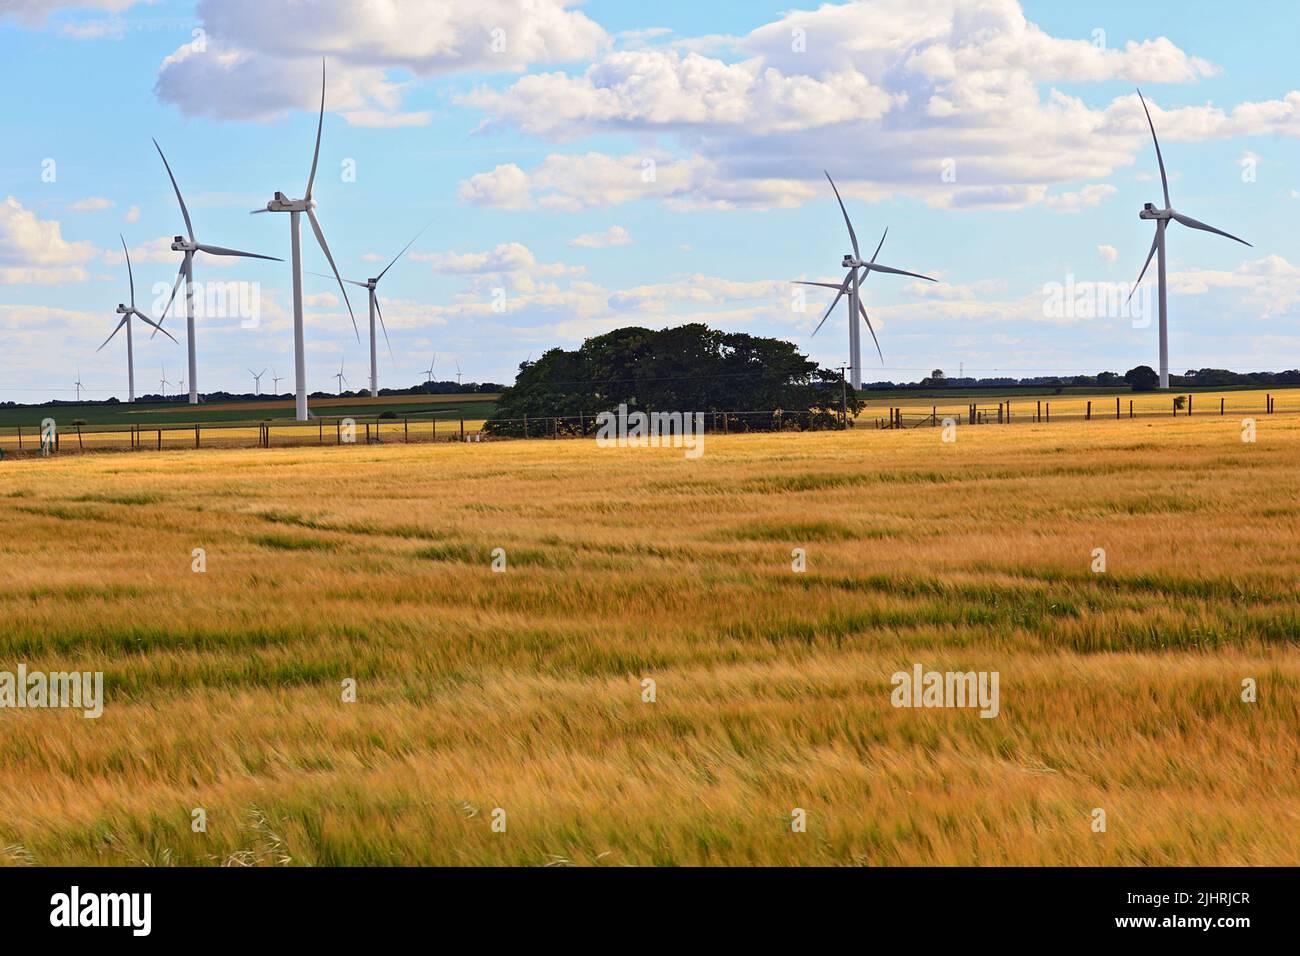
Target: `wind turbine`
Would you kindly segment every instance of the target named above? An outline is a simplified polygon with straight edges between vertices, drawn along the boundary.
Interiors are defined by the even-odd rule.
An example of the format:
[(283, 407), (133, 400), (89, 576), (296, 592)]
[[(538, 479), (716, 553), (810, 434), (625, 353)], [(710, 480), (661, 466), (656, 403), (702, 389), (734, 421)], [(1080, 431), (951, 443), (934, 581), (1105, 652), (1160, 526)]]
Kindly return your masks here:
[[(853, 252), (843, 256), (842, 267), (850, 270), (843, 283), (839, 284), (799, 281), (794, 283), (836, 289), (838, 293), (812, 335), (816, 335), (842, 297), (847, 294), (849, 298), (849, 312), (850, 382), (854, 389), (861, 389), (860, 333), (855, 318), (859, 313), (873, 338), (883, 365), (883, 354), (860, 297), (861, 284), (872, 271), (907, 276), (932, 282), (937, 281), (930, 277), (875, 263), (887, 233), (887, 229), (870, 261), (861, 260), (857, 238), (843, 202), (830, 175), (826, 172), (826, 176), (832, 187), (842, 212), (848, 230)], [(860, 277), (859, 270), (864, 270)]]
[(273, 388), (274, 394), (278, 395), (278, 383), (281, 379), (275, 372), (274, 368), (272, 368)]
[(277, 190), (264, 209), (252, 210), (253, 214), (272, 212), (286, 212), (290, 214), (291, 250), (294, 314), (295, 373), (296, 398), (296, 419), (300, 421), (308, 420), (302, 285), (300, 226), (301, 215), (305, 212), (318, 242), (328, 261), (342, 293), (359, 342), (359, 333), (347, 294), (315, 213), (316, 201), (311, 197), (319, 157), (325, 99), (325, 62), (322, 58), (321, 103), (316, 141), (312, 164), (304, 198), (292, 200)]
[(1168, 362), (1166, 255), (1165, 234), (1168, 222), (1173, 220), (1191, 228), (1216, 234), (1249, 246), (1248, 242), (1228, 233), (1175, 211), (1170, 200), (1168, 182), (1161, 152), (1149, 111), (1139, 88), (1138, 92), (1152, 134), (1161, 176), (1165, 208), (1159, 210), (1151, 203), (1145, 203), (1138, 218), (1156, 221), (1156, 233), (1149, 253), (1129, 299), (1140, 285), (1153, 256), (1159, 254), (1157, 267), (1158, 283), (1159, 340), (1159, 388), (1169, 389)]
[(255, 384), (255, 396), (260, 396), (260, 380), (267, 370), (265, 367), (260, 373), (253, 373), (251, 369), (247, 371), (253, 376)]
[(426, 377), (426, 385), (431, 384), (433, 380), (434, 368), (436, 360), (436, 353), (433, 354), (429, 368), (425, 371)]
[(342, 385), (348, 382), (343, 372), (344, 365), (342, 360), (341, 360), (339, 372), (331, 376), (336, 378), (338, 384), (337, 385), (336, 394), (340, 396), (342, 395)]
[(175, 342), (174, 337), (142, 312), (135, 307), (134, 285), (128, 250), (123, 237), (120, 236), (127, 262), (131, 299), (129, 306), (119, 303), (115, 312), (123, 317), (109, 336), (95, 352), (100, 352), (125, 325), (127, 332), (128, 381), (128, 402), (134, 402), (133, 340), (130, 319), (135, 316), (156, 329), (161, 331)]
[[(391, 359), (395, 361), (380, 308), (377, 293), (377, 284), (383, 277), (428, 227), (426, 224), (406, 245), (378, 275), (363, 282), (349, 279), (342, 281), (368, 290), (369, 308), (370, 379), (369, 391), (372, 398), (378, 397), (376, 333), (376, 315), (378, 318)], [(318, 273), (312, 274), (325, 278), (330, 276)]]
[(166, 398), (166, 387), (169, 383), (165, 376), (165, 365), (160, 363), (160, 391), (163, 398)]
[(77, 378), (74, 384), (76, 389), (76, 401), (80, 403), (80, 392), (84, 385), (80, 381), (80, 372), (78, 366), (77, 373)]
[(250, 258), (276, 261), (280, 259), (197, 242), (189, 213), (169, 164), (155, 138), (154, 145), (163, 161), (176, 196), (184, 219), (188, 236), (175, 236), (171, 246), (171, 250), (183, 253), (181, 265), (170, 298), (160, 317), (159, 323), (163, 322), (183, 280), (186, 288), (185, 302), (186, 306), (188, 361), (188, 376), (190, 381), (189, 404), (198, 404), (195, 333), (193, 299), (193, 260), (196, 252), (204, 252), (212, 255)]
[(455, 362), (457, 370), (457, 383), (459, 388), (461, 383), (462, 373), (461, 368), (459, 364), (457, 359)]

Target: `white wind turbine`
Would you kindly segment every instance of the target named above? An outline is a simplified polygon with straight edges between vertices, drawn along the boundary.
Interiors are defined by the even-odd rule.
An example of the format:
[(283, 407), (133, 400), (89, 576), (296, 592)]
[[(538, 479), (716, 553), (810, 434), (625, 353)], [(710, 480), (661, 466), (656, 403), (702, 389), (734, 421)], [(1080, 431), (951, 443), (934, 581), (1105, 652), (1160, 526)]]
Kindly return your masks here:
[[(376, 277), (370, 278), (364, 282), (350, 279), (343, 281), (358, 287), (367, 289), (369, 302), (370, 394), (372, 398), (378, 397), (379, 391), (377, 373), (376, 322), (377, 315), (391, 359), (395, 361), (380, 308), (377, 293), (377, 284), (389, 270), (427, 229), (428, 224), (416, 234)], [(312, 274), (324, 278), (330, 278), (330, 276), (318, 273)]]
[(166, 398), (166, 389), (167, 385), (171, 384), (165, 377), (165, 365), (160, 363), (160, 392), (163, 398)]
[(139, 318), (147, 324), (161, 331), (175, 342), (174, 338), (135, 306), (134, 282), (128, 251), (123, 237), (120, 236), (126, 258), (130, 287), (130, 305), (118, 304), (116, 311), (122, 317), (110, 335), (95, 352), (100, 352), (125, 325), (126, 330), (128, 367), (128, 402), (134, 402), (134, 372), (132, 331), (130, 321), (133, 316)]
[(343, 371), (344, 367), (343, 361), (341, 360), (339, 372), (330, 377), (336, 377), (337, 383), (336, 394), (340, 396), (342, 395), (342, 385), (348, 383)]
[(274, 368), (272, 368), (273, 390), (274, 394), (279, 395), (278, 386), (278, 382), (283, 379), (278, 376), (275, 372)]
[(307, 401), (300, 236), (300, 216), (306, 213), (314, 233), (340, 287), (359, 342), (359, 333), (347, 294), (315, 213), (316, 204), (311, 195), (319, 157), (325, 99), (325, 63), (322, 59), (321, 104), (315, 148), (305, 195), (302, 199), (292, 199), (277, 191), (264, 209), (253, 210), (254, 214), (270, 212), (286, 212), (290, 214), (292, 280), (293, 285), (296, 406), (296, 419), (302, 421), (309, 420)]
[(267, 370), (265, 367), (260, 373), (254, 373), (250, 368), (248, 371), (253, 378), (255, 383), (255, 396), (260, 396), (260, 380)]
[(83, 387), (83, 385), (80, 380), (80, 372), (78, 366), (77, 373), (77, 377), (75, 383), (74, 383), (76, 391), (76, 401), (80, 403), (80, 392)]
[[(849, 298), (849, 327), (850, 383), (855, 390), (861, 388), (860, 334), (855, 317), (860, 314), (873, 338), (883, 365), (883, 354), (860, 297), (861, 284), (872, 271), (907, 276), (932, 282), (937, 281), (930, 277), (878, 264), (876, 260), (887, 233), (887, 229), (870, 261), (863, 261), (860, 257), (858, 240), (842, 200), (833, 181), (827, 171), (826, 175), (834, 191), (848, 229), (853, 252), (843, 256), (842, 267), (850, 270), (843, 283), (837, 284), (799, 281), (794, 284), (813, 285), (837, 290), (837, 295), (812, 334), (816, 335), (842, 297), (847, 294)], [(859, 269), (864, 272), (859, 278)]]
[(185, 223), (188, 236), (175, 236), (170, 248), (183, 254), (181, 265), (170, 298), (159, 319), (159, 323), (163, 322), (182, 282), (186, 288), (186, 307), (188, 362), (188, 376), (190, 383), (189, 404), (198, 404), (195, 333), (193, 297), (193, 260), (196, 252), (204, 252), (212, 255), (283, 261), (275, 257), (265, 256), (198, 242), (195, 237), (191, 219), (175, 178), (156, 138), (154, 144), (163, 162), (177, 198)]
[(431, 384), (433, 380), (435, 361), (436, 363), (436, 353), (433, 353), (429, 368), (425, 370), (426, 378), (426, 385)]
[(1157, 273), (1158, 279), (1159, 348), (1159, 388), (1169, 389), (1168, 359), (1166, 256), (1165, 233), (1169, 221), (1173, 220), (1191, 228), (1216, 234), (1249, 246), (1248, 242), (1228, 233), (1175, 211), (1170, 200), (1168, 182), (1159, 145), (1149, 111), (1139, 89), (1138, 94), (1143, 106), (1153, 138), (1161, 177), (1165, 207), (1159, 210), (1151, 203), (1146, 203), (1139, 215), (1139, 219), (1156, 221), (1156, 233), (1147, 258), (1129, 299), (1140, 285), (1153, 256), (1158, 253)]
[(457, 383), (459, 387), (461, 383), (462, 373), (461, 367), (459, 365), (458, 360), (457, 359), (455, 362), (457, 370)]

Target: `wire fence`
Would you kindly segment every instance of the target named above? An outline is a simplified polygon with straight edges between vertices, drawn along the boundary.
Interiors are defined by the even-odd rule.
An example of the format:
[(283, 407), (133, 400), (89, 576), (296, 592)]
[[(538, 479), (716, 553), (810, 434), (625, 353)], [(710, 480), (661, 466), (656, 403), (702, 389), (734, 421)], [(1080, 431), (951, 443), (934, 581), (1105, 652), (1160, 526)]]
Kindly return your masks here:
[[(430, 416), (319, 417), (305, 423), (287, 420), (115, 425), (77, 424), (44, 429), (40, 425), (0, 427), (0, 459), (107, 452), (297, 447), (448, 442), (482, 442), (599, 437), (603, 425), (596, 415), (476, 419), (445, 417)], [(979, 425), (1080, 422), (1181, 417), (1257, 416), (1300, 411), (1300, 407), (1280, 410), (1273, 394), (1232, 402), (1218, 395), (1198, 402), (1195, 395), (1084, 400), (1075, 398), (1053, 401), (1038, 399), (952, 405), (867, 407), (855, 418), (825, 411), (713, 411), (697, 413), (696, 427), (709, 434), (734, 434), (866, 428), (885, 430), (945, 426), (949, 424)]]

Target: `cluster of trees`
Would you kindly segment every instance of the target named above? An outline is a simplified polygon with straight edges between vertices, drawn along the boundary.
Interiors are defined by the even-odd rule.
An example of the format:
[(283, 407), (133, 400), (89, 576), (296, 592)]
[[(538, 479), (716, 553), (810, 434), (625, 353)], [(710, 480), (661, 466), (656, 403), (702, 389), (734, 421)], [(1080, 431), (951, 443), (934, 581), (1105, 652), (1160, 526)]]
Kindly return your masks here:
[[(424, 394), (497, 394), (507, 387), (498, 383), (459, 383), (452, 380), (426, 383), (400, 389), (380, 388), (379, 397)], [(292, 391), (275, 394), (264, 392), (259, 395), (252, 393), (233, 393), (225, 391), (201, 392), (201, 400), (206, 403), (215, 403), (291, 399), (295, 396)], [(188, 392), (167, 394), (141, 394), (136, 400), (142, 403), (188, 403)], [(119, 403), (119, 398), (111, 397), (101, 401), (85, 399), (80, 401), (61, 399), (55, 399), (41, 404), (45, 406), (76, 405), (114, 405)], [(365, 398), (369, 396), (369, 389), (357, 389), (340, 393), (321, 391), (311, 392), (308, 398), (317, 399), (341, 397)], [(0, 403), (0, 407), (17, 407), (18, 403), (8, 401)]]
[(572, 417), (562, 429), (574, 432), (601, 412), (626, 404), (630, 412), (688, 412), (783, 411), (781, 416), (754, 416), (736, 421), (736, 426), (757, 430), (779, 427), (825, 427), (839, 421), (843, 401), (853, 413), (862, 406), (851, 386), (841, 386), (840, 372), (822, 368), (783, 340), (713, 330), (702, 324), (695, 323), (658, 331), (633, 326), (588, 339), (577, 350), (550, 349), (537, 360), (522, 364), (515, 384), (503, 392), (494, 417), (485, 427), (493, 434), (522, 434), (524, 418)]
[[(986, 387), (1047, 387), (1054, 388), (1121, 387), (1127, 384), (1137, 391), (1153, 390), (1158, 387), (1158, 374), (1149, 366), (1141, 365), (1121, 374), (1105, 370), (1095, 375), (1014, 377), (947, 377), (942, 370), (936, 369), (919, 383), (919, 387), (930, 389), (942, 387), (963, 388)], [(1187, 370), (1184, 375), (1170, 374), (1170, 387), (1192, 388), (1201, 387), (1300, 385), (1300, 370), (1240, 373), (1222, 369)], [(864, 387), (874, 390), (916, 388), (916, 384), (885, 382), (870, 383)]]

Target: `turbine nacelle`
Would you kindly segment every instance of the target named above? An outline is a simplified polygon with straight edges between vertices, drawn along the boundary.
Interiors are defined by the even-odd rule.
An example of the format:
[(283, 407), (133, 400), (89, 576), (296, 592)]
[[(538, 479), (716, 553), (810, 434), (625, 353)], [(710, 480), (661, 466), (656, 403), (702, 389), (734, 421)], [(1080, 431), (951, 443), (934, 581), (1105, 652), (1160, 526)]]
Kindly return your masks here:
[(266, 208), (267, 212), (306, 212), (317, 205), (313, 199), (291, 199), (281, 192), (276, 191), (272, 200), (267, 203)]
[(192, 253), (198, 251), (198, 243), (187, 240), (184, 236), (174, 236), (171, 246), (172, 251)]
[(1145, 220), (1168, 220), (1173, 218), (1173, 209), (1159, 209), (1152, 203), (1145, 203), (1142, 210), (1139, 214), (1139, 218)]
[(122, 303), (118, 303), (116, 310), (117, 314), (121, 314), (123, 315), (128, 314), (133, 310), (128, 306)]
[(844, 254), (842, 261), (842, 268), (852, 268), (861, 264), (857, 258), (849, 254)]

